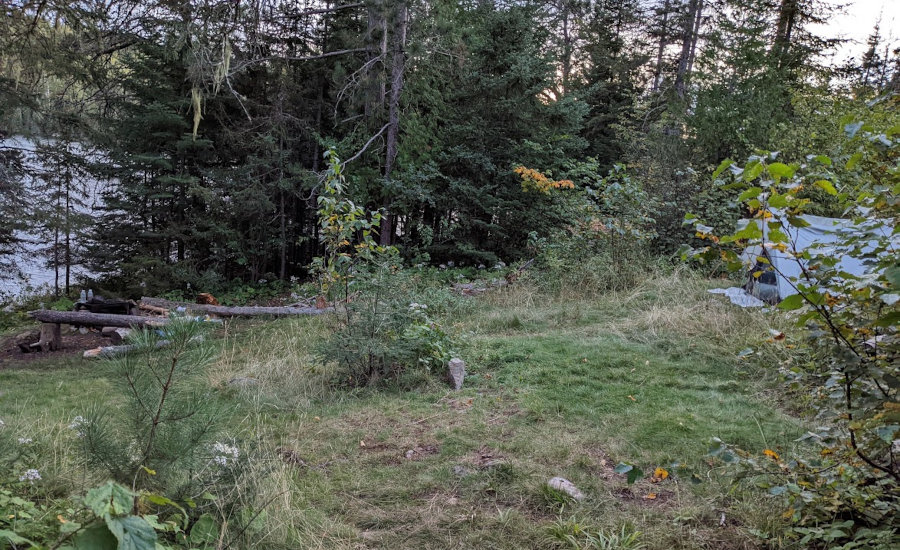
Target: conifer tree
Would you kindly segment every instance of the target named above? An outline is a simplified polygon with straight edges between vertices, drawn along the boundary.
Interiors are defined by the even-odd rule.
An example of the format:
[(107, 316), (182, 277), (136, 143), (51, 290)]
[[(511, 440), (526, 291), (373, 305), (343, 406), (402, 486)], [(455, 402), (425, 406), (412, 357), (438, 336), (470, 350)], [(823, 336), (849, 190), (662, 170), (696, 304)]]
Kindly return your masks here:
[(232, 442), (215, 441), (222, 427), (220, 420), (224, 414), (197, 381), (202, 377), (204, 369), (215, 356), (202, 340), (207, 327), (190, 317), (171, 317), (166, 325), (158, 330), (133, 331), (130, 342), (135, 348), (121, 357), (113, 359), (118, 385), (126, 404), (122, 410), (99, 404), (74, 420), (71, 427), (77, 431), (86, 458), (92, 465), (105, 469), (115, 481), (134, 488), (157, 490), (173, 499), (194, 495), (198, 485), (219, 474), (221, 466), (228, 466), (230, 460), (239, 458), (240, 452), (222, 453), (216, 444), (236, 448)]

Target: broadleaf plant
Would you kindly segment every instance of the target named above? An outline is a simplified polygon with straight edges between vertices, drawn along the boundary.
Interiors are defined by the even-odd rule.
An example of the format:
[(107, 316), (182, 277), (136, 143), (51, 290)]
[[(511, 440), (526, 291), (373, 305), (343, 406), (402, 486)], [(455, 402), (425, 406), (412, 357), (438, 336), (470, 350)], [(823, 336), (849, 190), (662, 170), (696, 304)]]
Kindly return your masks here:
[[(747, 259), (752, 266), (751, 277), (770, 270), (788, 283), (794, 293), (782, 299), (778, 308), (795, 316), (798, 325), (806, 330), (815, 360), (806, 365), (794, 366), (786, 375), (806, 382), (821, 428), (804, 439), (819, 446), (816, 458), (783, 459), (769, 449), (760, 454), (718, 444), (714, 455), (720, 458), (726, 454), (742, 464), (747, 474), (766, 476), (770, 494), (787, 500), (784, 518), (789, 524), (789, 537), (804, 545), (826, 545), (831, 548), (876, 547), (895, 536), (900, 505), (900, 403), (898, 397), (900, 374), (900, 287), (897, 275), (900, 269), (900, 176), (897, 126), (882, 132), (860, 121), (848, 122), (842, 159), (814, 154), (801, 163), (788, 165), (776, 160), (778, 154), (765, 152), (753, 155), (742, 169), (728, 159), (715, 171), (722, 184), (732, 190), (752, 220), (731, 234), (716, 235), (694, 215), (685, 219), (709, 246), (684, 250), (684, 257), (705, 261), (723, 261), (733, 269), (741, 269)], [(836, 230), (836, 242), (798, 246), (796, 230), (810, 225), (804, 217), (823, 200), (843, 210), (845, 219)], [(798, 265), (799, 276), (790, 276), (769, 258), (774, 251)], [(841, 270), (841, 258), (850, 257), (866, 266), (862, 275)], [(747, 258), (749, 249), (764, 251)], [(808, 192), (813, 187), (825, 194)]]

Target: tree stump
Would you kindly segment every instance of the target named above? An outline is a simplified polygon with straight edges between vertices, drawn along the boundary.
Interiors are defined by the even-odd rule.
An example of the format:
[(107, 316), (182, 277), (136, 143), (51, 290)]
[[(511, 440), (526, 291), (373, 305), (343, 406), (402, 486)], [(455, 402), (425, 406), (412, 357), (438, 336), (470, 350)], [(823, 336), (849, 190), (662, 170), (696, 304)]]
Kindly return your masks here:
[(55, 351), (61, 349), (61, 325), (58, 323), (43, 323), (41, 327), (40, 339), (37, 345), (42, 351)]

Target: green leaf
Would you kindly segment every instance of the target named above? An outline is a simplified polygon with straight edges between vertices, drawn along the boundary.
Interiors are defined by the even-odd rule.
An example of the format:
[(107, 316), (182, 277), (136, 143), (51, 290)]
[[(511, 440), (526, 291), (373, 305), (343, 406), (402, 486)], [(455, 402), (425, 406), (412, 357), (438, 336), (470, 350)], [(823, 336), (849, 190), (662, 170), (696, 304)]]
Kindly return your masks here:
[(886, 278), (891, 285), (896, 288), (900, 288), (900, 265), (895, 265), (885, 269), (884, 274)]
[(783, 163), (777, 162), (770, 164), (767, 168), (768, 172), (777, 182), (781, 179), (789, 179), (796, 173), (794, 168)]
[(60, 529), (60, 534), (66, 534), (73, 533), (79, 530), (82, 526), (80, 523), (72, 521), (68, 521), (65, 523), (61, 524)]
[(209, 513), (202, 515), (191, 528), (189, 538), (191, 543), (201, 545), (214, 543), (217, 539), (219, 532), (219, 528), (216, 521)]
[(889, 327), (893, 326), (900, 325), (900, 311), (893, 311), (881, 316), (872, 324), (877, 327)]
[(789, 240), (788, 236), (780, 229), (772, 229), (768, 234), (768, 238), (771, 242), (780, 243), (787, 243)]
[(850, 157), (845, 165), (846, 169), (851, 170), (859, 163), (863, 156), (861, 152), (857, 152)]
[(124, 487), (109, 480), (105, 485), (90, 490), (85, 497), (84, 502), (96, 515), (102, 517), (106, 515), (123, 515), (129, 513), (133, 507), (134, 503), (133, 497), (137, 495)]
[(37, 545), (30, 540), (20, 536), (15, 533), (15, 532), (7, 530), (0, 530), (0, 541), (6, 541), (12, 544), (17, 545), (22, 544)]
[(633, 484), (644, 475), (642, 470), (636, 467), (628, 472), (627, 481), (628, 484)]
[(72, 540), (72, 545), (75, 550), (117, 550), (118, 546), (118, 542), (116, 538), (105, 524), (95, 524), (78, 533)]
[(814, 160), (818, 162), (827, 166), (831, 166), (832, 165), (832, 161), (830, 157), (823, 155), (818, 155), (814, 157)]
[(740, 194), (738, 198), (739, 201), (746, 201), (746, 200), (758, 197), (763, 190), (759, 187), (750, 187)]
[(641, 469), (629, 464), (624, 463), (620, 463), (615, 467), (614, 472), (622, 474), (627, 474), (627, 484), (633, 484), (637, 480), (643, 477), (643, 472)]
[(769, 206), (775, 208), (784, 208), (788, 206), (787, 196), (776, 193), (774, 191), (767, 201)]
[(106, 517), (106, 524), (110, 531), (118, 541), (118, 550), (154, 550), (157, 538), (156, 533), (152, 526), (141, 517), (132, 515), (124, 517)]
[(763, 171), (765, 167), (763, 164), (758, 161), (755, 161), (747, 165), (744, 170), (742, 177), (743, 181), (749, 182), (755, 180)]
[(756, 220), (752, 220), (744, 228), (734, 234), (733, 237), (735, 239), (758, 239), (762, 237), (762, 232), (759, 226), (755, 221)]
[(724, 159), (720, 164), (713, 173), (712, 176), (714, 180), (718, 178), (724, 170), (731, 166), (734, 162), (729, 159)]
[(786, 311), (790, 311), (798, 309), (802, 307), (805, 303), (803, 297), (799, 294), (794, 294), (789, 296), (784, 299), (778, 304), (778, 308)]
[(150, 502), (159, 506), (170, 506), (175, 508), (182, 514), (182, 527), (186, 527), (188, 520), (188, 515), (184, 508), (174, 501), (164, 496), (155, 494), (145, 494), (142, 496)]
[(822, 189), (826, 192), (831, 195), (837, 195), (837, 191), (831, 182), (827, 180), (818, 180), (813, 183)]

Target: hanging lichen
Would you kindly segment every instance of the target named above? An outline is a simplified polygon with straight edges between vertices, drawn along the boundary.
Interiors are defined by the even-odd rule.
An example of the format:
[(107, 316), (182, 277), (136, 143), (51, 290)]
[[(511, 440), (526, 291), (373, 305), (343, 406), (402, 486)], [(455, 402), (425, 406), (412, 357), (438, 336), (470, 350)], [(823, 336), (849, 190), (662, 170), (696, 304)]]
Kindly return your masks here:
[(196, 140), (199, 124), (202, 118), (202, 94), (198, 87), (193, 87), (191, 91), (193, 118), (193, 123), (192, 136), (194, 140)]

